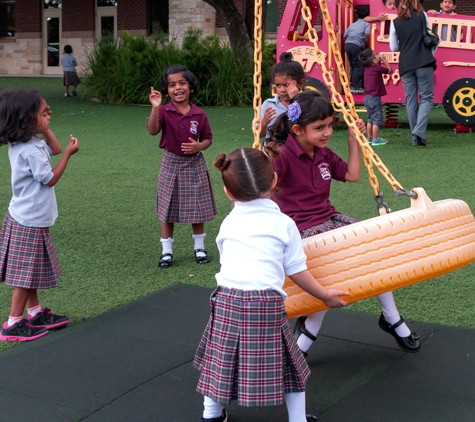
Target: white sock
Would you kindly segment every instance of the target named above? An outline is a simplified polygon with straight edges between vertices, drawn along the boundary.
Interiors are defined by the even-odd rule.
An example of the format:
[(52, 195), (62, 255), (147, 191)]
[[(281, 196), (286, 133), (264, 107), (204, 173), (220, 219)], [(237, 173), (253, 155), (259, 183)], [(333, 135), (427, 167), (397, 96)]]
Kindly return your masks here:
[(7, 326), (10, 327), (15, 324), (19, 322), (23, 319), (23, 316), (10, 316), (8, 317)]
[[(174, 239), (170, 238), (166, 239), (161, 238), (160, 241), (162, 244), (162, 255), (168, 253), (173, 254), (172, 243), (173, 245)], [(171, 259), (170, 257), (166, 257), (165, 259)]]
[(215, 402), (210, 398), (204, 395), (204, 399), (203, 406), (204, 404), (203, 418), (206, 419), (219, 418), (222, 414), (223, 406), (220, 404)]
[[(316, 337), (320, 331), (323, 320), (328, 310), (324, 310), (309, 315), (305, 321), (305, 327), (307, 331)], [(302, 352), (306, 353), (313, 343), (314, 342), (305, 335), (306, 334), (301, 334), (297, 340), (297, 344)]]
[[(395, 304), (394, 298), (392, 292), (387, 292), (376, 296), (380, 304), (382, 311), (384, 317), (387, 322), (392, 325), (398, 322), (401, 318)], [(395, 330), (399, 337), (407, 337), (411, 334), (411, 330), (408, 327), (404, 321), (402, 324), (398, 326)]]
[(290, 393), (284, 394), (284, 397), (289, 417), (289, 422), (307, 422), (306, 413), (306, 401), (305, 392), (299, 392), (295, 393)]
[[(204, 234), (199, 234), (197, 235), (193, 234), (192, 237), (194, 240), (194, 250), (200, 249), (204, 249), (204, 238), (206, 237), (206, 233), (202, 233)], [(198, 257), (202, 257), (206, 256), (206, 254), (202, 252), (197, 252), (196, 255)]]
[(37, 304), (39, 305), (27, 309), (28, 313), (28, 316), (30, 319), (34, 317), (40, 312), (42, 308), (40, 304)]

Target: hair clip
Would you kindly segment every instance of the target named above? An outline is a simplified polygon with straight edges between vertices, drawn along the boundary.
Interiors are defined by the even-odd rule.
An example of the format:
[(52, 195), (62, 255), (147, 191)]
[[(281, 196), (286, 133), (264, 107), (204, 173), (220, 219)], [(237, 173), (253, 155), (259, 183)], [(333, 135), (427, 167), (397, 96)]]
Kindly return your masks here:
[(287, 113), (288, 119), (294, 123), (297, 123), (301, 115), (302, 111), (300, 106), (299, 103), (294, 101), (294, 102), (289, 105)]

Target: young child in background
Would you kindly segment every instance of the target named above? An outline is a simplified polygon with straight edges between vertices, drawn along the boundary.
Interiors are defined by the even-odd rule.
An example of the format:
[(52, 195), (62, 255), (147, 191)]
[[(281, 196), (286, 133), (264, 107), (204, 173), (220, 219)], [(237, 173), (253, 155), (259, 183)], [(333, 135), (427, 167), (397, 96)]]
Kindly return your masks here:
[[(223, 221), (216, 241), (220, 254), (221, 269), (216, 278), (218, 286), (211, 296), (210, 304), (211, 310), (210, 317), (195, 356), (194, 365), (201, 372), (197, 389), (204, 397), (204, 409), (202, 421), (215, 422), (227, 422), (227, 415), (223, 407), (232, 400), (238, 400), (238, 406), (264, 406), (279, 405), (285, 399), (290, 422), (316, 421), (316, 417), (305, 414), (305, 385), (310, 373), (304, 357), (296, 345), (285, 309), (284, 301), (287, 295), (282, 288), (286, 274), (299, 286), (332, 307), (342, 307), (348, 304), (338, 296), (349, 294), (343, 291), (325, 288), (315, 280), (307, 269), (300, 237), (294, 222), (280, 211), (278, 205), (269, 198), (277, 180), (270, 157), (254, 148), (241, 148), (233, 152), (227, 157), (222, 153), (214, 160), (215, 167), (222, 172), (225, 193), (234, 203), (234, 208)], [(278, 155), (278, 150), (274, 145), (272, 154)]]
[(77, 74), (76, 69), (77, 63), (76, 59), (73, 55), (73, 48), (69, 45), (65, 45), (63, 50), (63, 54), (61, 58), (61, 65), (63, 68), (63, 83), (64, 87), (65, 97), (72, 97), (69, 93), (69, 86), (73, 86), (72, 95), (75, 96), (77, 95), (76, 89), (78, 84), (81, 82)]
[[(383, 12), (382, 12), (377, 16), (368, 16), (364, 18), (364, 21), (369, 23), (379, 21), (387, 21), (389, 17), (388, 17), (387, 13)], [(397, 13), (396, 12), (397, 9), (395, 0), (383, 0), (383, 4), (393, 13)], [(390, 29), (390, 25), (386, 23), (384, 30), (384, 35), (387, 35), (389, 38)]]
[(165, 68), (161, 75), (162, 93), (170, 98), (169, 104), (162, 105), (162, 94), (152, 87), (149, 98), (152, 108), (147, 127), (149, 134), (154, 135), (162, 132), (159, 147), (164, 149), (158, 180), (156, 211), (161, 222), (161, 234), (162, 252), (158, 265), (162, 268), (171, 267), (173, 256), (173, 236), (175, 223), (192, 224), (195, 260), (199, 264), (208, 264), (210, 260), (204, 247), (204, 222), (211, 221), (217, 213), (214, 196), (206, 163), (201, 151), (206, 149), (212, 144), (212, 133), (206, 113), (189, 101), (198, 93), (198, 82), (192, 72), (178, 64)]
[[(428, 11), (427, 15), (435, 16), (442, 15), (450, 15), (454, 16), (458, 14), (455, 13), (456, 5), (456, 0), (443, 0), (440, 4), (441, 9), (440, 13), (433, 9)], [(442, 29), (440, 38), (443, 42), (447, 40), (447, 35), (448, 25), (442, 25)], [(457, 35), (457, 26), (451, 26), (451, 37), (450, 41), (456, 41)], [(437, 23), (433, 27), (433, 31), (437, 34), (438, 27)]]
[[(339, 213), (330, 202), (330, 190), (332, 179), (344, 182), (356, 182), (360, 175), (360, 158), (358, 142), (354, 132), (350, 129), (348, 137), (348, 162), (344, 161), (327, 146), (333, 132), (332, 125), (334, 111), (330, 101), (311, 90), (296, 94), (286, 114), (281, 115), (271, 129), (271, 138), (280, 146), (280, 155), (273, 160), (274, 168), (278, 176), (278, 193), (276, 200), (281, 210), (295, 221), (301, 237), (305, 238), (354, 223), (356, 219)], [(408, 352), (417, 352), (420, 347), (419, 337), (409, 329), (400, 316), (391, 291), (377, 296), (383, 311), (378, 322), (382, 329), (392, 335), (402, 349)], [(320, 330), (326, 310), (298, 319), (297, 326), (299, 332), (298, 345), (303, 352), (307, 352)], [(361, 133), (365, 133), (365, 123), (359, 119), (356, 124)]]
[(359, 59), (359, 56), (369, 42), (370, 27), (369, 23), (364, 20), (369, 14), (369, 6), (359, 6), (356, 10), (358, 20), (349, 26), (348, 27), (344, 34), (345, 44), (345, 51), (348, 57), (350, 68), (350, 88), (353, 93), (358, 94), (362, 94), (364, 85), (363, 79), (364, 75), (364, 70), (362, 64)]
[(364, 105), (367, 111), (367, 126), (368, 140), (373, 146), (384, 145), (388, 143), (388, 140), (379, 138), (379, 128), (384, 124), (383, 111), (382, 96), (386, 95), (386, 91), (382, 76), (384, 74), (391, 74), (393, 71), (391, 66), (383, 55), (376, 55), (372, 48), (367, 48), (360, 54), (360, 59), (364, 67), (365, 88), (364, 97)]
[(286, 111), (292, 97), (304, 88), (306, 80), (304, 69), (300, 63), (292, 60), (293, 56), (290, 52), (283, 52), (280, 57), (280, 62), (273, 66), (270, 79), (275, 88), (276, 95), (272, 98), (265, 100), (261, 107), (260, 112), (261, 125), (260, 138), (264, 138), (264, 144), (269, 137), (269, 133), (268, 129), (278, 116)]
[[(57, 287), (61, 269), (51, 237), (49, 227), (53, 225), (58, 215), (54, 187), (64, 172), (70, 157), (77, 152), (79, 147), (77, 139), (71, 136), (70, 141), (63, 155), (55, 167), (51, 168), (51, 156), (61, 153), (61, 146), (49, 126), (51, 111), (40, 92), (33, 90), (6, 90), (0, 96), (0, 145), (9, 144), (8, 152), (11, 169), (12, 198), (0, 232), (0, 281), (13, 288), (10, 314), (1, 331), (0, 340), (7, 341), (27, 341), (36, 339), (47, 334), (49, 329), (65, 326), (70, 322), (67, 317), (53, 314), (48, 308), (43, 308), (39, 302), (37, 290)], [(27, 307), (27, 319), (22, 315)], [(42, 135), (44, 140), (37, 138), (36, 134)]]

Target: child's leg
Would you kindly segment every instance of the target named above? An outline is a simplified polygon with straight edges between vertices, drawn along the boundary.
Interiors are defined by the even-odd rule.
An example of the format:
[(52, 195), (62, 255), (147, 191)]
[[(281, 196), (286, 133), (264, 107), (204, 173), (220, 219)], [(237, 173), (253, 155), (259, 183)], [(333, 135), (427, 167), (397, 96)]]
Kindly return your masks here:
[(173, 256), (173, 241), (174, 223), (168, 223), (162, 222), (162, 236), (160, 240), (162, 244), (162, 253), (159, 262), (159, 266), (163, 268), (168, 268), (171, 264)]
[[(390, 325), (397, 323), (401, 318), (396, 306), (392, 292), (388, 292), (376, 296), (379, 302), (385, 319)], [(396, 333), (401, 337), (405, 337), (410, 336), (411, 332), (407, 325), (403, 322), (402, 324), (395, 329)]]
[(369, 139), (370, 143), (373, 138), (374, 140), (373, 135), (373, 124), (368, 121), (367, 123), (367, 127), (368, 141)]
[(373, 123), (372, 128), (373, 139), (378, 139), (379, 135), (379, 126), (375, 124), (374, 125)]
[(205, 264), (210, 262), (210, 260), (205, 249), (204, 244), (204, 239), (206, 235), (204, 232), (204, 223), (196, 223), (192, 225), (193, 233), (192, 237), (194, 240), (194, 248), (195, 256), (197, 263), (201, 264)]
[(215, 402), (210, 398), (206, 396), (204, 396), (204, 400), (203, 404), (204, 408), (202, 419), (204, 421), (208, 420), (209, 419), (218, 418), (222, 416), (223, 414), (223, 406), (220, 404)]
[(18, 287), (14, 287), (12, 295), (11, 309), (10, 313), (10, 317), (22, 317), (26, 306), (33, 307), (39, 304), (37, 296), (37, 291), (35, 290)]
[(306, 409), (305, 392), (299, 392), (297, 393), (288, 393), (284, 395), (289, 417), (289, 422), (307, 422), (306, 413)]
[[(324, 310), (322, 311), (311, 314), (307, 317), (302, 320), (299, 318), (297, 324), (304, 324), (304, 329), (312, 336), (316, 337), (321, 327), (324, 317), (329, 310)], [(306, 353), (315, 340), (311, 338), (301, 330), (302, 334), (297, 338), (297, 344), (302, 352)]]

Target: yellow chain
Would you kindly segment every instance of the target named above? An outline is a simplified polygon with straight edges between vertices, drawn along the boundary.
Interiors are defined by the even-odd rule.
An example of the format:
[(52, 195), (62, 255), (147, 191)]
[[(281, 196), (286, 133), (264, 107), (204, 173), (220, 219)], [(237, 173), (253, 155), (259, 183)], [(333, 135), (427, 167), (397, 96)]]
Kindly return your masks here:
[[(330, 89), (335, 109), (343, 114), (344, 119), (348, 125), (355, 133), (359, 144), (363, 152), (363, 159), (369, 174), (369, 180), (375, 195), (379, 196), (379, 182), (373, 171), (372, 165), (374, 163), (381, 173), (388, 181), (395, 191), (403, 189), (380, 159), (374, 152), (364, 135), (359, 130), (356, 124), (358, 118), (353, 97), (351, 93), (347, 74), (344, 67), (342, 58), (327, 5), (326, 0), (319, 0), (323, 20), (324, 20), (334, 57), (349, 110), (347, 109), (340, 93), (336, 90), (332, 72), (328, 71), (325, 62), (325, 56), (318, 46), (318, 38), (311, 21), (311, 12), (305, 0), (302, 0), (302, 16), (309, 28), (308, 33), (309, 40), (313, 42), (315, 49), (315, 54), (316, 60), (322, 70), (323, 79), (327, 87)], [(352, 6), (352, 0), (345, 0), (345, 6)]]
[(262, 75), (262, 0), (255, 0), (254, 27), (254, 76), (253, 80), (254, 88), (254, 95), (253, 104), (254, 112), (253, 127), (254, 139), (253, 148), (261, 149), (260, 138), (261, 123), (260, 116), (260, 111), (262, 103), (261, 95)]

